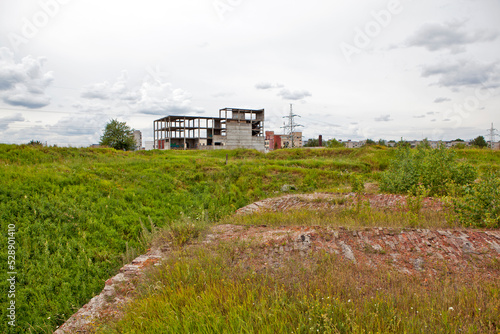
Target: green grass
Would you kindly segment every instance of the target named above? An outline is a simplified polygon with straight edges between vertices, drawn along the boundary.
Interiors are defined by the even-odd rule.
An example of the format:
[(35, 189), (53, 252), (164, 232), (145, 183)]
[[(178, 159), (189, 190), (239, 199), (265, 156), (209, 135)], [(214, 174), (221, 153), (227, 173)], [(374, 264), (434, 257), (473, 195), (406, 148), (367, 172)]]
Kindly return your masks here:
[[(142, 229), (139, 220), (147, 221), (148, 215), (159, 228), (174, 223), (184, 215), (195, 222), (203, 217), (207, 222), (213, 222), (256, 200), (281, 194), (280, 188), (285, 184), (294, 184), (298, 192), (314, 191), (324, 187), (333, 187), (345, 181), (344, 177), (336, 170), (314, 167), (314, 157), (300, 159), (303, 152), (297, 152), (298, 158), (284, 165), (284, 157), (269, 157), (254, 151), (175, 151), (123, 152), (107, 149), (54, 148), (8, 145), (0, 145), (0, 212), (2, 232), (5, 237), (0, 240), (1, 249), (7, 250), (7, 224), (16, 224), (17, 310), (17, 328), (11, 328), (3, 321), (0, 326), (0, 332), (50, 332), (102, 289), (105, 280), (114, 274), (123, 263), (124, 253), (138, 254), (148, 246), (139, 239)], [(0, 300), (1, 316), (5, 318), (7, 299), (5, 293)], [(1, 269), (6, 273), (7, 251), (0, 254)], [(7, 290), (7, 280), (1, 280), (0, 285), (3, 292)], [(229, 164), (225, 165), (225, 154), (229, 155)], [(324, 164), (328, 164), (331, 159), (324, 157)]]
[(435, 279), (429, 279), (425, 276), (409, 276), (393, 271), (384, 271), (345, 262), (335, 255), (319, 252), (302, 257), (294, 253), (282, 260), (279, 267), (267, 267), (260, 247), (252, 244), (232, 243), (191, 248), (174, 253), (161, 267), (151, 272), (149, 279), (142, 284), (139, 295), (125, 310), (125, 316), (121, 320), (95, 324), (99, 333), (459, 333), (497, 333), (499, 328), (500, 290), (497, 282), (481, 278), (481, 284), (473, 284), (457, 275), (444, 275)]
[[(366, 227), (412, 228), (417, 226), (420, 228), (450, 228), (457, 227), (458, 225), (451, 211), (445, 212), (430, 212), (432, 211), (421, 212), (415, 217), (411, 212), (376, 209), (372, 209), (368, 207), (363, 207), (358, 212), (354, 209), (346, 210), (329, 210), (321, 209), (311, 210), (307, 209), (297, 210), (290, 210), (283, 212), (264, 211), (255, 213), (251, 215), (241, 215), (224, 218), (220, 223), (243, 225), (260, 225), (264, 224), (268, 226), (326, 226), (334, 228), (339, 227), (355, 228)], [(416, 218), (419, 224), (414, 223)]]
[[(365, 182), (377, 182), (394, 153), (392, 149), (373, 147), (358, 149), (302, 149), (280, 150), (267, 154), (246, 150), (222, 151), (153, 151), (123, 152), (110, 149), (70, 148), (53, 148), (23, 145), (0, 145), (0, 223), (3, 236), (0, 240), (0, 269), (7, 273), (7, 236), (9, 224), (16, 224), (16, 304), (17, 328), (8, 327), (6, 321), (0, 322), (0, 333), (51, 332), (103, 288), (105, 280), (114, 275), (122, 264), (148, 247), (140, 221), (145, 222), (146, 229), (167, 228), (180, 239), (188, 239), (202, 227), (219, 221), (241, 207), (259, 199), (283, 195), (281, 186), (288, 184), (295, 185), (293, 192), (302, 193), (335, 189), (348, 185), (352, 174), (360, 175)], [(480, 166), (489, 165), (498, 169), (500, 162), (498, 153), (478, 150), (464, 150), (460, 155)], [(0, 301), (0, 316), (6, 320), (7, 296), (3, 292)], [(192, 229), (181, 225), (184, 217), (195, 224)], [(7, 291), (8, 282), (4, 278), (0, 282), (0, 291)], [(150, 228), (148, 216), (156, 227)], [(226, 153), (230, 162), (225, 164)]]

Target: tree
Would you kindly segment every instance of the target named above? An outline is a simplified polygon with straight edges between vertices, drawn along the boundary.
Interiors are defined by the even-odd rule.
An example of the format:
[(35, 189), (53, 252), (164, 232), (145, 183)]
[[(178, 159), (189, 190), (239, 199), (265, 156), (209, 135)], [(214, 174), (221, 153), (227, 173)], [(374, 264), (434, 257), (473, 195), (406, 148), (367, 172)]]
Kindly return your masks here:
[(403, 138), (401, 138), (401, 140), (397, 142), (395, 146), (399, 148), (400, 147), (406, 147), (410, 148), (411, 146), (411, 144), (407, 141), (403, 140)]
[(34, 141), (36, 140), (32, 140), (26, 145), (35, 146), (43, 146), (43, 143), (40, 141), (38, 140)]
[(327, 147), (329, 148), (344, 147), (344, 145), (340, 142), (334, 138), (335, 139), (328, 140), (326, 144)]
[(136, 148), (136, 144), (133, 135), (134, 130), (127, 126), (125, 122), (120, 122), (116, 119), (112, 119), (109, 123), (107, 123), (103, 134), (100, 139), (100, 145), (109, 147), (113, 148), (117, 150), (133, 150)]
[(487, 147), (488, 145), (486, 142), (484, 137), (482, 136), (478, 136), (473, 140), (471, 144), (476, 147), (480, 148)]
[(426, 138), (424, 138), (418, 145), (417, 147), (419, 148), (426, 149), (431, 149), (431, 146), (428, 139)]
[(374, 140), (370, 139), (366, 139), (365, 145), (367, 146), (372, 145), (376, 145), (376, 142)]
[(319, 140), (317, 139), (308, 139), (308, 140), (304, 146), (305, 147), (318, 147), (319, 145)]

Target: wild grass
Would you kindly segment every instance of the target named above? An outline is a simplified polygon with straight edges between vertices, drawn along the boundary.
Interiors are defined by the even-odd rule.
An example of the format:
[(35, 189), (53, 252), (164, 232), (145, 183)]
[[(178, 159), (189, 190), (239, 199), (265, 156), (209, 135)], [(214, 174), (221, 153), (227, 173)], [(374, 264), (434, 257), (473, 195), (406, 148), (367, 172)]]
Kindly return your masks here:
[(343, 208), (339, 209), (294, 209), (283, 211), (277, 211), (265, 210), (246, 215), (240, 215), (227, 217), (222, 219), (221, 223), (228, 224), (249, 225), (286, 226), (318, 226), (354, 228), (375, 227), (406, 228), (450, 228), (459, 226), (452, 210), (438, 211), (423, 210), (418, 213), (414, 213), (404, 209), (400, 210), (372, 208), (366, 202), (362, 202), (361, 206), (348, 209)]
[[(345, 179), (338, 171), (315, 166), (314, 157), (306, 158), (300, 153), (291, 166), (275, 164), (276, 159), (254, 151), (243, 150), (227, 151), (172, 151), (126, 152), (103, 149), (51, 148), (40, 146), (0, 145), (0, 219), (2, 233), (7, 233), (7, 225), (14, 223), (16, 227), (16, 262), (18, 274), (16, 301), (17, 305), (17, 328), (9, 328), (6, 322), (0, 323), (0, 332), (50, 332), (101, 290), (105, 280), (113, 275), (123, 263), (147, 248), (142, 237), (145, 228), (152, 232), (148, 216), (159, 229), (167, 227), (181, 244), (196, 234), (200, 227), (215, 222), (239, 208), (257, 200), (282, 194), (282, 185), (291, 184), (297, 193), (337, 187)], [(5, 296), (0, 299), (0, 316), (4, 319), (8, 301)], [(0, 268), (6, 273), (7, 251), (0, 253)], [(7, 238), (0, 238), (0, 249), (7, 249)], [(191, 219), (194, 226), (181, 222), (183, 215)], [(0, 289), (6, 291), (8, 281), (0, 281)], [(225, 155), (229, 154), (229, 164), (225, 163)]]
[(460, 275), (445, 275), (435, 278), (423, 276), (409, 276), (393, 271), (382, 271), (344, 261), (335, 255), (318, 252), (302, 257), (297, 254), (292, 254), (277, 266), (267, 266), (259, 247), (234, 243), (206, 246), (175, 253), (157, 270), (153, 271), (140, 290), (140, 295), (126, 308), (124, 317), (120, 321), (104, 323), (98, 333), (497, 333), (500, 328), (500, 288), (494, 280), (481, 279), (481, 284), (474, 284)]
[[(241, 207), (257, 200), (283, 195), (283, 185), (293, 185), (288, 193), (302, 193), (333, 190), (347, 187), (353, 174), (361, 176), (364, 182), (377, 182), (395, 150), (371, 146), (363, 149), (278, 150), (267, 155), (251, 150), (217, 151), (150, 151), (126, 152), (109, 149), (61, 148), (26, 145), (0, 145), (0, 225), (2, 233), (7, 233), (8, 224), (16, 224), (16, 269), (18, 273), (16, 287), (16, 305), (17, 327), (9, 328), (6, 321), (0, 323), (0, 333), (50, 333), (103, 288), (105, 280), (114, 275), (122, 264), (147, 248), (147, 239), (157, 229), (178, 241), (178, 248), (201, 233), (203, 227), (219, 221)], [(499, 154), (486, 151), (466, 150), (457, 154), (461, 159), (470, 160), (479, 165), (500, 166)], [(7, 299), (5, 293), (0, 299), (0, 317), (6, 319)], [(7, 252), (0, 253), (0, 270), (7, 272)], [(360, 219), (360, 210), (357, 214), (348, 213), (343, 224)], [(366, 224), (377, 224), (377, 214), (369, 213)], [(7, 250), (6, 238), (0, 238), (0, 249)], [(0, 291), (7, 291), (7, 280), (1, 280)], [(386, 219), (396, 224), (397, 216)], [(297, 221), (305, 222), (310, 216)], [(226, 153), (230, 159), (226, 166)], [(189, 217), (189, 224), (182, 217)]]

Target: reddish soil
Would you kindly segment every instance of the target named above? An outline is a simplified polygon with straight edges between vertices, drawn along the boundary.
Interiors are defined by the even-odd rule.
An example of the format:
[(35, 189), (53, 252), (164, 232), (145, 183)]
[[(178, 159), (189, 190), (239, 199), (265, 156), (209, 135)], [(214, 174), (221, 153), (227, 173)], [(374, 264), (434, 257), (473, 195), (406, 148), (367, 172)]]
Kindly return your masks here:
[[(287, 195), (275, 198), (269, 198), (251, 204), (237, 210), (236, 214), (247, 214), (262, 210), (281, 211), (303, 209), (331, 209), (349, 206), (353, 204), (357, 199), (355, 193), (340, 194), (332, 193), (314, 193), (312, 194), (299, 194)], [(358, 199), (364, 202), (369, 201), (370, 207), (379, 209), (388, 208), (392, 210), (403, 210), (406, 205), (406, 196), (390, 194), (364, 194)], [(439, 199), (428, 197), (422, 199), (422, 209), (438, 211), (443, 209), (444, 205)]]
[[(410, 275), (418, 274), (427, 276), (431, 279), (437, 275), (461, 274), (467, 276), (473, 273), (482, 275), (491, 279), (500, 279), (500, 230), (440, 229), (404, 229), (370, 228), (351, 230), (341, 228), (337, 229), (316, 226), (308, 227), (284, 227), (274, 228), (263, 225), (256, 226), (219, 225), (213, 227), (201, 243), (214, 243), (222, 241), (248, 241), (261, 248), (262, 258), (254, 263), (256, 270), (279, 266), (283, 258), (293, 253), (297, 253), (304, 256), (311, 252), (322, 251), (337, 254), (344, 259), (360, 265), (368, 265), (384, 270), (395, 270)], [(152, 250), (122, 268), (118, 274), (107, 281), (101, 294), (95, 297), (84, 306), (54, 333), (90, 333), (95, 323), (100, 322), (109, 317), (119, 317), (121, 306), (131, 299), (137, 283), (146, 268), (159, 264), (162, 258), (169, 256), (169, 247), (167, 245), (160, 249)], [(257, 202), (238, 210), (236, 214), (250, 214), (259, 210), (268, 210), (279, 211), (304, 208), (329, 208), (333, 206), (348, 205), (349, 201), (341, 200), (352, 198), (355, 194), (309, 194), (307, 195), (289, 195)], [(364, 196), (363, 200), (369, 200), (371, 207), (401, 209), (405, 204), (405, 197), (397, 195), (373, 194)], [(440, 210), (444, 207), (439, 200), (428, 198), (423, 200), (423, 207), (430, 210)], [(238, 255), (244, 258), (245, 254)]]

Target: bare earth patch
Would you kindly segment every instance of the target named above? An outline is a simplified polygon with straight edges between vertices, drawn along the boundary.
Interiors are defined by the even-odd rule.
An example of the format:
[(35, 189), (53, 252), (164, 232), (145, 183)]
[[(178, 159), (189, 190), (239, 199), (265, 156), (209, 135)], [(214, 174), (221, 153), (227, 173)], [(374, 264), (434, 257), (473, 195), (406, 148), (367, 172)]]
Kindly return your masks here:
[[(312, 194), (296, 194), (283, 196), (275, 198), (269, 198), (251, 204), (237, 210), (236, 214), (249, 214), (254, 212), (267, 210), (276, 211), (281, 211), (303, 209), (332, 209), (351, 205), (355, 201), (356, 193), (339, 194), (333, 193), (314, 193)], [(363, 194), (359, 199), (362, 201), (368, 201), (371, 207), (380, 209), (387, 208), (397, 210), (406, 207), (406, 196), (390, 194)], [(439, 199), (428, 197), (423, 199), (422, 204), (422, 208), (424, 209), (437, 211), (443, 209), (443, 204)]]
[[(235, 256), (240, 261), (244, 261), (259, 271), (271, 267), (279, 267), (284, 259), (292, 254), (300, 254), (307, 262), (307, 255), (313, 252), (325, 252), (337, 254), (343, 259), (361, 265), (366, 265), (383, 270), (395, 270), (410, 275), (421, 275), (431, 279), (444, 275), (460, 275), (465, 278), (474, 275), (496, 280), (500, 279), (500, 230), (440, 229), (407, 229), (369, 228), (350, 230), (342, 228), (334, 229), (319, 226), (301, 227), (290, 226), (275, 228), (269, 227), (264, 224), (260, 226), (242, 226), (227, 224), (212, 227), (206, 236), (196, 243), (238, 242), (249, 243), (260, 248), (260, 257), (250, 259), (243, 251)], [(95, 325), (109, 318), (120, 317), (122, 306), (132, 298), (138, 281), (147, 268), (160, 264), (162, 259), (169, 256), (170, 246), (166, 245), (160, 249), (151, 250), (122, 268), (120, 273), (106, 281), (103, 291), (84, 306), (54, 333), (91, 333)], [(291, 195), (259, 201), (238, 210), (236, 214), (250, 214), (259, 210), (282, 211), (292, 209), (306, 208), (310, 209), (344, 205), (342, 198), (351, 198), (355, 194), (309, 194), (307, 195)], [(369, 200), (372, 207), (383, 208), (400, 208), (405, 205), (405, 197), (397, 195), (372, 194), (364, 196), (364, 200)], [(442, 210), (442, 203), (435, 199), (427, 198), (423, 200), (423, 207), (432, 210)]]

